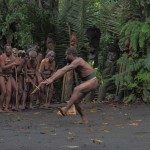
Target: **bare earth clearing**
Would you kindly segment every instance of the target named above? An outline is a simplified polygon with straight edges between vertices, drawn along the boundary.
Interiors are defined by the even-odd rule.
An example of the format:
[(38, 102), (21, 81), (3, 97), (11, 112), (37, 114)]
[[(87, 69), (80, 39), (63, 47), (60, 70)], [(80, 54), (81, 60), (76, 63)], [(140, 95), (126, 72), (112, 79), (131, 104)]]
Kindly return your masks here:
[(75, 121), (80, 120), (79, 115), (74, 116), (58, 117), (56, 114), (56, 106), (58, 105), (54, 104), (52, 109), (47, 110), (41, 109), (27, 110), (23, 112), (1, 113), (0, 116), (0, 150), (59, 150), (70, 150), (68, 149), (87, 150), (150, 150), (150, 109), (149, 105), (142, 104), (126, 105), (118, 105), (94, 103), (88, 103), (83, 105), (86, 109), (86, 113), (90, 121), (89, 125), (74, 124)]

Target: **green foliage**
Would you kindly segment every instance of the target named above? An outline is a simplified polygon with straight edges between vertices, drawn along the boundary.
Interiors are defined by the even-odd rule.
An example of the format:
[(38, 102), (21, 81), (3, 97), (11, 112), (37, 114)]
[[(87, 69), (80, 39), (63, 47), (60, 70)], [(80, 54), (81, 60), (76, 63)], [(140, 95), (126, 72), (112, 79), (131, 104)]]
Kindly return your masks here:
[(86, 39), (85, 33), (86, 29), (91, 26), (96, 25), (98, 17), (98, 9), (97, 2), (96, 0), (90, 1), (92, 0), (73, 0), (67, 1), (69, 0), (64, 0), (62, 5), (60, 7), (60, 21), (62, 22), (69, 23), (71, 27), (72, 32), (74, 32), (77, 34), (78, 42), (78, 48), (80, 51), (81, 47), (85, 46), (87, 42), (87, 37)]
[[(50, 32), (54, 34), (56, 39), (56, 46), (57, 62), (58, 68), (64, 65), (64, 55), (66, 48), (70, 46), (69, 35), (69, 30), (66, 23), (70, 23), (71, 31), (77, 33), (78, 43), (78, 49), (81, 54), (85, 54), (85, 49), (81, 50), (82, 47), (88, 47), (88, 41), (85, 35), (85, 32), (88, 27), (95, 25), (101, 29), (102, 34), (100, 47), (101, 49), (99, 54), (100, 68), (105, 69), (105, 64), (106, 48), (107, 44), (111, 42), (114, 37), (120, 37), (120, 45), (124, 46), (125, 39), (130, 38), (131, 53), (130, 56), (124, 53), (118, 61), (118, 65), (122, 66), (122, 70), (118, 74), (114, 75), (112, 79), (115, 80), (115, 83), (120, 85), (122, 89), (131, 91), (131, 94), (124, 98), (124, 102), (130, 102), (135, 100), (140, 94), (140, 98), (145, 102), (149, 102), (150, 84), (150, 29), (150, 0), (99, 0), (59, 0), (59, 9), (57, 4), (58, 0), (40, 0), (36, 1), (20, 0), (7, 0), (5, 4), (1, 0), (0, 5), (0, 29), (1, 35), (5, 35), (7, 38), (7, 42), (12, 42), (13, 38), (18, 42), (18, 46), (24, 49), (28, 47), (30, 44), (37, 43), (40, 45), (45, 39), (46, 35)], [(98, 68), (93, 68), (102, 85), (103, 81), (102, 76)]]
[[(18, 40), (18, 45), (15, 45), (23, 48), (27, 48), (30, 45), (34, 43), (38, 43), (40, 45), (42, 41), (44, 41), (47, 34), (52, 31), (55, 32), (55, 28), (54, 25), (56, 21), (56, 17), (55, 19), (54, 16), (49, 15), (52, 14), (53, 10), (44, 9), (38, 2), (34, 1), (30, 2), (25, 0), (10, 0), (8, 1), (7, 2), (7, 6), (8, 10), (7, 15), (3, 15), (3, 17), (0, 17), (3, 21), (4, 22), (0, 23), (0, 28), (2, 32), (2, 35), (4, 35), (9, 39), (8, 42), (12, 43), (12, 38), (13, 36), (17, 42)], [(15, 32), (14, 30), (15, 28)]]
[(131, 44), (131, 48), (132, 46), (133, 50), (137, 51), (139, 47), (143, 49), (145, 46), (146, 42), (149, 42), (150, 34), (149, 27), (150, 29), (150, 17), (148, 18), (147, 18), (145, 22), (134, 20), (136, 21), (131, 20), (125, 24), (124, 28), (123, 26), (121, 33), (122, 32), (123, 35), (124, 33), (125, 37), (126, 37), (130, 38)]
[[(94, 68), (94, 72), (96, 77), (98, 78), (100, 85), (103, 85), (104, 84), (104, 80), (99, 68)], [(89, 63), (89, 64), (92, 68), (94, 65), (94, 61), (90, 62)]]
[[(116, 86), (119, 82), (120, 86), (120, 88), (126, 90), (132, 91), (131, 94), (125, 97), (124, 100), (125, 103), (133, 102), (138, 96), (138, 98), (140, 97), (144, 102), (148, 102), (150, 99), (149, 91), (150, 81), (150, 73), (147, 68), (145, 63), (145, 59), (141, 58), (136, 58), (130, 57), (125, 53), (118, 61), (119, 66), (120, 64), (121, 71), (117, 74), (113, 76), (116, 82)], [(147, 64), (147, 61), (146, 62)]]

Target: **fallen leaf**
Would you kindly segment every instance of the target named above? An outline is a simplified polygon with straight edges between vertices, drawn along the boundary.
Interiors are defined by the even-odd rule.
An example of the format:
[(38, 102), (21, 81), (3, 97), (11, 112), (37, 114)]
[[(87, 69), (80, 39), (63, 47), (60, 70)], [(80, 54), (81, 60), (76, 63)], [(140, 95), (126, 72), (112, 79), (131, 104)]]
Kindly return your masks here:
[(136, 123), (131, 123), (128, 125), (134, 126), (138, 126), (140, 124)]
[(79, 148), (79, 146), (72, 146), (66, 145), (68, 146), (63, 146), (60, 148), (68, 148), (72, 149)]
[(93, 113), (97, 112), (97, 109), (92, 109), (89, 111)]
[(42, 113), (40, 112), (35, 112), (34, 115), (38, 115)]
[(69, 135), (71, 135), (75, 136), (75, 133), (71, 132), (68, 132)]
[(107, 125), (109, 123), (102, 123), (103, 125)]
[(57, 134), (56, 133), (52, 133), (51, 135), (56, 136)]
[(136, 120), (134, 121), (140, 122), (143, 120)]
[(93, 143), (99, 144), (103, 143), (103, 141), (99, 139), (91, 139)]
[(115, 125), (119, 128), (123, 128), (125, 127), (121, 124), (117, 125)]
[(40, 134), (47, 134), (44, 132), (40, 132)]
[(45, 126), (46, 124), (45, 123), (41, 123), (40, 126)]
[(74, 140), (74, 137), (72, 135), (71, 137), (67, 137), (68, 140)]
[(7, 113), (8, 117), (10, 115), (14, 115), (14, 113)]
[(109, 133), (111, 131), (104, 129), (103, 132)]
[(55, 128), (51, 128), (53, 129), (49, 132), (55, 133), (56, 131), (56, 129)]

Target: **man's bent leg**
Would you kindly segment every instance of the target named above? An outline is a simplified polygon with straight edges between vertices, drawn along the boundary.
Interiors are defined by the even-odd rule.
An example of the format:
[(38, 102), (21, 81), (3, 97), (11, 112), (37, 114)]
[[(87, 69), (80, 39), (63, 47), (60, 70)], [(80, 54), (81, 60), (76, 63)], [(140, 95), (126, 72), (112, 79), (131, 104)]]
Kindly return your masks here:
[[(66, 115), (67, 112), (70, 107), (74, 104), (79, 102), (85, 95), (85, 94), (94, 89), (98, 86), (98, 80), (96, 79), (92, 80), (89, 80), (83, 83), (76, 87), (75, 88), (71, 97), (69, 101), (65, 107), (59, 109), (62, 114), (62, 115)], [(88, 123), (88, 120), (84, 117), (83, 112), (79, 104), (76, 104), (77, 111), (78, 111), (81, 116), (82, 120)]]
[(89, 123), (88, 118), (84, 115), (82, 106), (81, 105), (81, 101), (77, 102), (74, 103), (75, 107), (82, 119), (82, 122), (78, 122), (76, 123), (81, 123), (85, 124)]

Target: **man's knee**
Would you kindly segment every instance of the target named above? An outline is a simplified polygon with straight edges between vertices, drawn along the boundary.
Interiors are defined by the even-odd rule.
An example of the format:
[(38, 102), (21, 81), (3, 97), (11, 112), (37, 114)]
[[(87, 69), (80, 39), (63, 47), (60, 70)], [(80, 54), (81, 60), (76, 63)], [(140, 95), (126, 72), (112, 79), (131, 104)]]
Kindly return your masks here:
[(7, 96), (11, 97), (12, 91), (11, 90), (7, 90), (6, 95)]
[(1, 93), (2, 96), (6, 97), (7, 94), (6, 90), (2, 90)]
[(74, 88), (74, 92), (77, 93), (81, 92), (81, 90), (78, 86)]

